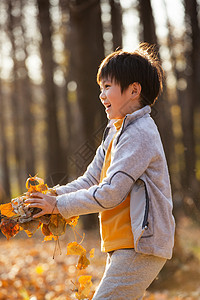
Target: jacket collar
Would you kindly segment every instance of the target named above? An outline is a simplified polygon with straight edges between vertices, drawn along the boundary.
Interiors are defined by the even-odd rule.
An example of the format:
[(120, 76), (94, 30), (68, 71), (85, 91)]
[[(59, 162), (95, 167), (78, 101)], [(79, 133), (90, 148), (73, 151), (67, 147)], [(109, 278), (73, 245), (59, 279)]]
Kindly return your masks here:
[(146, 105), (146, 106), (130, 114), (127, 114), (124, 119), (124, 123), (126, 121), (127, 123), (131, 123), (133, 121), (142, 117), (147, 114), (150, 114), (151, 110), (151, 107), (148, 105)]
[[(122, 132), (125, 127), (126, 126), (136, 120), (142, 117), (147, 114), (150, 114), (151, 110), (151, 107), (148, 105), (130, 114), (127, 114), (124, 118), (123, 123), (121, 127), (120, 132)], [(115, 122), (116, 122), (116, 119), (113, 119), (109, 121), (107, 126), (103, 134), (103, 140), (104, 142), (106, 138), (111, 127), (113, 127)]]
[[(124, 118), (123, 124), (124, 123), (130, 123), (135, 120), (142, 117), (146, 114), (150, 114), (151, 112), (151, 107), (149, 105), (145, 105), (147, 106), (140, 108), (142, 109), (137, 110), (130, 114), (127, 114)], [(116, 119), (113, 119), (109, 121), (107, 127), (110, 128), (111, 128), (116, 121)]]

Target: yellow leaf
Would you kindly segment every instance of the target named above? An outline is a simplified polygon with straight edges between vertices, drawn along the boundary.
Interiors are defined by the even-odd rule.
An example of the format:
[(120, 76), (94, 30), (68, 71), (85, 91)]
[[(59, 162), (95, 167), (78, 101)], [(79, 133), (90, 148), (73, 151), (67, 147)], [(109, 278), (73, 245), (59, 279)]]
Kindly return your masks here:
[(91, 280), (92, 276), (88, 276), (84, 275), (85, 276), (80, 276), (78, 281), (80, 285), (78, 289), (78, 292), (76, 294), (77, 299), (84, 299), (88, 297), (90, 292), (90, 288), (92, 285), (92, 284)]
[(74, 227), (76, 226), (78, 222), (79, 216), (76, 216), (72, 217), (68, 219), (66, 219), (66, 224), (67, 224)]
[(43, 241), (51, 241), (53, 238), (55, 241), (58, 240), (58, 237), (51, 234), (52, 235), (46, 236), (45, 236)]
[(90, 253), (90, 258), (93, 258), (94, 256), (94, 254), (95, 248), (92, 248), (89, 253)]
[(92, 276), (84, 275), (82, 276), (80, 276), (78, 280), (79, 283), (83, 285), (90, 284), (88, 285), (92, 285), (92, 284), (91, 280)]
[(41, 184), (44, 184), (44, 180), (36, 176), (33, 176), (33, 177), (29, 175), (30, 176), (26, 181), (26, 188), (29, 189), (31, 185), (32, 186), (37, 186)]
[(67, 255), (80, 255), (80, 256), (86, 253), (86, 251), (81, 245), (76, 242), (72, 242), (68, 244), (67, 247)]
[(17, 215), (13, 212), (13, 208), (11, 203), (12, 202), (0, 205), (0, 208), (1, 214), (7, 217), (11, 217), (15, 215)]

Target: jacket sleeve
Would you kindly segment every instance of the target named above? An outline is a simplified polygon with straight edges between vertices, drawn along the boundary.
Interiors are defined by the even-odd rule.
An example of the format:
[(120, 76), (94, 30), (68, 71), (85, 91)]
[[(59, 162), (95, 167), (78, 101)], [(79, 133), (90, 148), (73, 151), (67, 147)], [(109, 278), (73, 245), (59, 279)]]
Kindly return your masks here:
[(98, 148), (96, 152), (95, 156), (92, 162), (91, 162), (83, 176), (81, 176), (72, 182), (57, 188), (56, 189), (57, 194), (60, 195), (69, 193), (77, 191), (81, 189), (87, 189), (94, 185), (98, 185), (100, 179), (101, 171), (104, 160), (104, 153), (102, 143)]
[(140, 135), (130, 137), (128, 134), (122, 134), (113, 154), (112, 161), (110, 166), (107, 171), (107, 175), (102, 182), (103, 183), (93, 185), (87, 189), (81, 189), (77, 191), (57, 197), (57, 206), (61, 214), (66, 218), (76, 215), (81, 215), (91, 213), (100, 212), (107, 209), (111, 209), (120, 204), (125, 199), (132, 188), (135, 181), (142, 174), (143, 174), (149, 165), (152, 158), (152, 154), (146, 143), (150, 140), (141, 139)]

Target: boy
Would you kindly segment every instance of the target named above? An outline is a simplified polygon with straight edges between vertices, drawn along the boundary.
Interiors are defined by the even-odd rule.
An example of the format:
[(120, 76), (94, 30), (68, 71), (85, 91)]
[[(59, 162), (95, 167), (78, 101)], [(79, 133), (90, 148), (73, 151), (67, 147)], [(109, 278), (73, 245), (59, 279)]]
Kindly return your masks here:
[(174, 239), (174, 231), (175, 225), (172, 213), (172, 205), (170, 184), (167, 166), (161, 140), (156, 126), (150, 115), (151, 107), (155, 102), (162, 89), (163, 71), (153, 47), (143, 42), (135, 52), (131, 53), (120, 50), (108, 55), (102, 62), (97, 73), (97, 80), (101, 90), (100, 99), (105, 108), (107, 116), (110, 121), (104, 133), (102, 144), (100, 145), (92, 162), (88, 167), (84, 175), (69, 184), (57, 188), (57, 197), (36, 193), (33, 198), (27, 200), (31, 207), (38, 207), (43, 210), (34, 217), (52, 213), (61, 213), (65, 219), (73, 216), (100, 212), (101, 250), (108, 253), (106, 269), (100, 284), (94, 295), (93, 300), (111, 299), (115, 300), (126, 299), (141, 299), (145, 291), (165, 264), (166, 260), (171, 258)]

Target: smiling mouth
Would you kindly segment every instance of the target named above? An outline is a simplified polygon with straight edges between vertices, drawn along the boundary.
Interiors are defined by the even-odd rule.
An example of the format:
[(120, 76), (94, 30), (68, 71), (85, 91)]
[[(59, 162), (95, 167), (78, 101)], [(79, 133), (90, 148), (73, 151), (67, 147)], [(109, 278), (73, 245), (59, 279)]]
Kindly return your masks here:
[(111, 104), (106, 106), (106, 110), (108, 110), (111, 106)]

